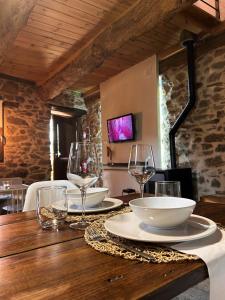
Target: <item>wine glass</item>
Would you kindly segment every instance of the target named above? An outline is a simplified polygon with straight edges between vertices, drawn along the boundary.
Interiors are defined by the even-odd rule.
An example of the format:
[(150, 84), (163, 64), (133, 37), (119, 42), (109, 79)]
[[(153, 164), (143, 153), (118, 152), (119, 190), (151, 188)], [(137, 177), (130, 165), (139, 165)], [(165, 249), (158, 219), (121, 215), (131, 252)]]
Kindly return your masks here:
[(141, 198), (143, 198), (144, 188), (145, 183), (150, 180), (150, 179), (155, 173), (155, 166), (153, 153), (151, 145), (147, 144), (136, 144), (131, 146), (130, 154), (129, 158), (128, 167), (128, 172), (132, 177), (133, 175), (140, 186), (140, 190)]
[(79, 142), (71, 143), (70, 153), (68, 163), (67, 172), (67, 176), (68, 180), (74, 184), (79, 188), (81, 192), (82, 208), (82, 217), (80, 222), (70, 224), (70, 227), (74, 229), (85, 229), (89, 225), (85, 218), (85, 208), (86, 194), (87, 188), (95, 184), (99, 178), (100, 172), (100, 168), (97, 156), (95, 145), (90, 142), (87, 141), (83, 142)]

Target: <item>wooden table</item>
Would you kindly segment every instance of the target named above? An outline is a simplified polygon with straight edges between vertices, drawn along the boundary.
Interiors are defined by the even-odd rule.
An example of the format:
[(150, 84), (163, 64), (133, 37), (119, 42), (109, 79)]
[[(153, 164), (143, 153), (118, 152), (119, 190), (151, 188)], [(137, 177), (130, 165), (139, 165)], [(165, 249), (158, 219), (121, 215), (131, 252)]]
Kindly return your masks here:
[[(43, 231), (37, 223), (34, 212), (23, 213), (1, 216), (0, 220), (0, 299), (33, 299), (140, 299), (169, 299), (208, 277), (206, 266), (202, 261), (164, 264), (142, 263), (135, 261), (131, 261), (97, 252), (85, 243), (82, 231), (74, 231), (69, 228), (60, 232)], [(225, 204), (200, 203), (195, 212), (210, 218), (225, 225)], [(135, 195), (120, 197), (126, 201), (135, 197)]]

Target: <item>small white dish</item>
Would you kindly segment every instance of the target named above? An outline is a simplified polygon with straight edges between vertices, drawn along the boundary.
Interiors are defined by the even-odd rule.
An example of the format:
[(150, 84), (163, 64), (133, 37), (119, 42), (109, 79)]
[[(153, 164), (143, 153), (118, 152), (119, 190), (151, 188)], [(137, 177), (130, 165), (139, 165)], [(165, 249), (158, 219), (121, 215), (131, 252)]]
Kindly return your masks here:
[[(104, 200), (108, 193), (108, 188), (100, 187), (98, 188), (88, 188), (86, 194), (86, 199), (85, 204), (86, 208), (90, 207), (94, 207), (98, 205)], [(80, 206), (82, 205), (81, 194), (80, 190), (78, 188), (76, 189), (68, 189), (67, 191), (68, 201), (72, 202), (75, 205)]]
[[(106, 211), (114, 209), (120, 207), (123, 203), (124, 202), (120, 200), (115, 198), (105, 198), (101, 203), (94, 207), (86, 207), (85, 210), (86, 213), (90, 213)], [(74, 204), (69, 201), (68, 206), (68, 212), (71, 213), (82, 213), (82, 207)]]
[(107, 219), (104, 225), (106, 230), (111, 233), (118, 236), (131, 240), (139, 241), (143, 242), (162, 243), (182, 242), (200, 239), (208, 236), (214, 233), (217, 227), (216, 223), (209, 219), (201, 216), (196, 215), (192, 214), (186, 223), (172, 229), (157, 229), (145, 224), (132, 212), (114, 216)]
[(145, 197), (147, 198), (142, 198), (131, 200), (129, 203), (130, 206), (135, 215), (143, 222), (153, 227), (160, 228), (172, 228), (178, 226), (186, 221), (190, 216), (195, 208), (196, 202), (192, 200), (184, 198), (174, 197)]

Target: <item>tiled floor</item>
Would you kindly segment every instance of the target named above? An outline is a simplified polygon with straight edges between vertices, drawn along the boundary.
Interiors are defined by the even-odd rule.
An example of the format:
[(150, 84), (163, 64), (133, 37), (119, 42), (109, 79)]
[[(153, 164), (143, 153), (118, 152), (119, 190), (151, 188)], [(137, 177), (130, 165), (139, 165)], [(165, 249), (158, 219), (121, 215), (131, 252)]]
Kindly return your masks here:
[(186, 291), (178, 296), (172, 299), (173, 300), (209, 300), (209, 279), (206, 279), (206, 280), (191, 288)]

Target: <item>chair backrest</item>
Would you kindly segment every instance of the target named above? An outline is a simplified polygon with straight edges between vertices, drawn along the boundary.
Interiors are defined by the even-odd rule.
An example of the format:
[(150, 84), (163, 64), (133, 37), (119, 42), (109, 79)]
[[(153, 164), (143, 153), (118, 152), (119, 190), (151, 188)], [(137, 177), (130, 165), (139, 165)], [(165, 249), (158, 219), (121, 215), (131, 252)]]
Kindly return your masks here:
[(10, 184), (14, 185), (18, 185), (23, 183), (23, 181), (21, 177), (13, 177), (11, 178), (0, 178), (0, 185), (3, 185), (3, 182), (6, 181), (10, 182)]
[(66, 180), (55, 180), (51, 181), (46, 181), (36, 182), (32, 184), (28, 187), (26, 195), (24, 204), (23, 211), (27, 211), (36, 210), (36, 203), (37, 191), (39, 188), (51, 186), (65, 186), (68, 188), (76, 188), (76, 186), (70, 182)]

